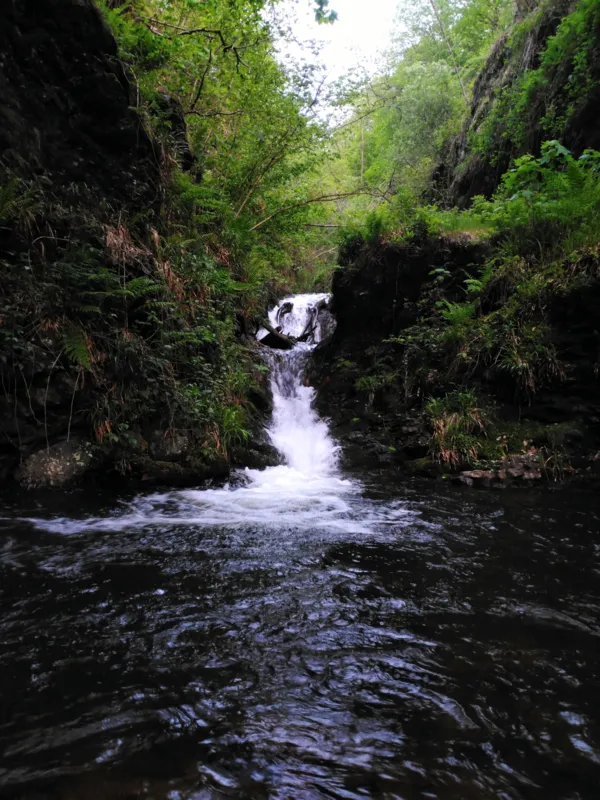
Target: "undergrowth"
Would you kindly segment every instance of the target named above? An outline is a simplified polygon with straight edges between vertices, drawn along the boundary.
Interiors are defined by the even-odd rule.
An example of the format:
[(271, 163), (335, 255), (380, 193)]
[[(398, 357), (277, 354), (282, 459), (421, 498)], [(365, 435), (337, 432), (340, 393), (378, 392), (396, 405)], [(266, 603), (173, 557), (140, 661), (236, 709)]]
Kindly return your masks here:
[[(555, 139), (543, 144), (539, 158), (527, 155), (517, 159), (491, 199), (476, 198), (471, 209), (446, 211), (432, 207), (422, 208), (396, 223), (396, 229), (367, 240), (353, 231), (348, 232), (344, 243), (349, 261), (366, 248), (376, 263), (378, 248), (391, 243), (408, 249), (421, 247), (425, 241), (437, 241), (440, 248), (476, 242), (484, 243), (487, 256), (479, 267), (460, 272), (451, 264), (432, 268), (417, 300), (418, 322), (390, 337), (380, 346), (377, 357), (379, 366), (356, 381), (356, 387), (373, 393), (385, 386), (422, 403), (431, 428), (431, 459), (454, 469), (474, 464), (494, 462), (511, 452), (523, 452), (519, 442), (505, 436), (508, 423), (497, 424), (493, 413), (477, 399), (480, 391), (514, 407), (531, 405), (544, 389), (556, 390), (568, 379), (571, 367), (565, 362), (553, 320), (553, 310), (569, 302), (569, 296), (596, 285), (600, 276), (600, 153), (588, 149), (577, 159)], [(562, 446), (546, 443), (537, 450), (543, 474), (564, 474), (569, 466)], [(480, 233), (460, 239), (466, 230)]]

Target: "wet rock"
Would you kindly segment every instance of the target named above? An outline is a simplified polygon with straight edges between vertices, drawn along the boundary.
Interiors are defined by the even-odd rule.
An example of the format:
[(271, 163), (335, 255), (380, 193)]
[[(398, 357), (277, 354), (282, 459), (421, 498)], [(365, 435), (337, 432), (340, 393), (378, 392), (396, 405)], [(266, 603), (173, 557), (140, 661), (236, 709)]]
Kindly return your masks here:
[(259, 340), (260, 344), (274, 349), (287, 350), (291, 350), (295, 344), (294, 340), (281, 333), (280, 333), (273, 329), (273, 330), (268, 331), (267, 335)]
[(317, 319), (317, 323), (321, 330), (321, 340), (324, 341), (330, 338), (334, 333), (336, 326), (336, 321), (334, 316), (329, 309), (329, 305), (325, 305), (318, 310)]
[(259, 413), (265, 416), (270, 415), (273, 409), (273, 403), (271, 393), (265, 388), (261, 387), (257, 387), (249, 391), (248, 396), (249, 401)]
[(196, 458), (193, 462), (184, 464), (168, 461), (156, 460), (146, 456), (134, 458), (129, 466), (133, 478), (137, 478), (141, 483), (147, 486), (162, 486), (191, 487), (196, 486), (207, 480), (228, 477), (230, 466), (224, 458), (217, 458), (209, 463)]
[(62, 489), (74, 485), (87, 473), (100, 464), (100, 457), (97, 449), (89, 442), (76, 439), (71, 439), (54, 445), (49, 448), (37, 452), (26, 458), (15, 474), (15, 478), (23, 486), (28, 489), (49, 488)]
[(527, 480), (539, 480), (542, 476), (542, 469), (539, 455), (535, 453), (530, 453), (522, 455), (515, 455), (506, 460), (504, 466), (505, 471), (508, 478)]
[(481, 470), (462, 471), (458, 477), (458, 480), (468, 486), (472, 486), (475, 484), (486, 486), (490, 485), (497, 475), (494, 471), (479, 469)]
[(166, 462), (175, 462), (184, 460), (192, 451), (192, 447), (191, 434), (187, 431), (173, 429), (165, 431), (159, 430), (152, 432), (148, 438), (148, 448), (150, 456), (157, 461)]
[(230, 456), (233, 465), (237, 467), (246, 467), (252, 469), (263, 469), (281, 464), (281, 457), (275, 448), (271, 448), (263, 450), (251, 447), (236, 447), (231, 449)]
[(278, 326), (282, 321), (284, 316), (292, 312), (293, 308), (293, 304), (290, 300), (289, 302), (282, 303), (277, 314), (277, 320)]
[(506, 483), (537, 480), (543, 478), (539, 458), (535, 452), (508, 457), (504, 462), (501, 469), (483, 469), (465, 470), (454, 476), (453, 481), (470, 486), (488, 487), (493, 486), (501, 486)]
[(280, 465), (282, 462), (282, 456), (272, 444), (263, 423), (258, 425), (251, 433), (247, 442), (231, 448), (229, 454), (232, 464), (237, 467), (247, 467), (253, 469), (264, 469), (268, 467)]

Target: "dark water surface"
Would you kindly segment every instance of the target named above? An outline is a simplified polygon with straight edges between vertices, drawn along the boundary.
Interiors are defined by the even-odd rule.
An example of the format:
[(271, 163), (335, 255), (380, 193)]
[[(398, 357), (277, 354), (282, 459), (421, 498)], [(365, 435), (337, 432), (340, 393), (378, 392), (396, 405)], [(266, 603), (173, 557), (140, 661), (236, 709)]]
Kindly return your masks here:
[[(350, 489), (339, 509), (334, 498), (320, 497), (327, 525), (311, 518), (309, 503), (299, 515), (249, 513), (245, 519), (222, 520), (191, 493), (141, 498), (123, 509), (98, 511), (103, 500), (77, 493), (61, 500), (63, 521), (51, 509), (9, 509), (0, 523), (0, 796), (30, 799), (145, 798), (200, 800), (211, 798), (438, 798), (449, 800), (496, 798), (600, 798), (600, 532), (598, 499), (594, 490), (448, 491), (433, 485), (387, 485), (378, 477)], [(73, 522), (80, 505), (97, 519), (90, 525)], [(50, 524), (21, 521), (18, 516), (48, 518)]]

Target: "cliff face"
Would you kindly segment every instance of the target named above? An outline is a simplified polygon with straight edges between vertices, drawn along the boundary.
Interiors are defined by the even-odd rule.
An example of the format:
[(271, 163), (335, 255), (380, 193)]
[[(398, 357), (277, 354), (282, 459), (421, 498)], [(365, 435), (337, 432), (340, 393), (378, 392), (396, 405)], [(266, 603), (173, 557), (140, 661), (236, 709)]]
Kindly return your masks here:
[(156, 194), (158, 178), (157, 155), (135, 111), (136, 93), (117, 57), (117, 44), (92, 0), (7, 0), (0, 10), (0, 171), (25, 178), (43, 177), (45, 185), (58, 195), (68, 193), (70, 186), (84, 186), (98, 198), (142, 207), (152, 204)]
[[(66, 331), (77, 331), (82, 357), (88, 359), (87, 341), (78, 324), (77, 305), (93, 304), (85, 290), (95, 289), (98, 296), (104, 287), (87, 285), (85, 271), (77, 265), (84, 260), (108, 261), (105, 233), (121, 213), (137, 213), (153, 205), (158, 188), (158, 166), (152, 143), (131, 106), (136, 102), (134, 91), (117, 56), (116, 42), (91, 0), (26, 0), (3, 3), (0, 13), (0, 268), (2, 274), (0, 339), (3, 394), (0, 400), (0, 476), (7, 477), (18, 463), (43, 447), (50, 461), (45, 471), (57, 485), (76, 474), (95, 462), (84, 446), (90, 435), (85, 412), (94, 402), (94, 377), (83, 375), (65, 354), (64, 339)], [(44, 483), (43, 470), (27, 475), (31, 483)], [(51, 460), (53, 446), (61, 453)]]
[[(553, 357), (536, 378), (536, 386), (524, 387), (504, 356), (523, 333), (507, 324), (500, 332), (495, 351), (482, 341), (475, 320), (465, 322), (464, 336), (473, 338), (472, 345), (453, 337), (442, 314), (464, 300), (464, 282), (494, 256), (494, 243), (478, 244), (460, 237), (424, 237), (405, 244), (383, 243), (363, 244), (345, 252), (350, 262), (336, 274), (333, 286), (332, 310), (339, 322), (333, 336), (315, 351), (313, 379), (321, 412), (332, 418), (333, 431), (343, 442), (347, 466), (395, 467), (432, 474), (466, 468), (469, 460), (487, 465), (480, 475), (487, 483), (506, 473), (506, 462), (516, 477), (541, 477), (547, 465), (550, 478), (564, 475), (568, 464), (584, 473), (597, 471), (600, 442), (600, 383), (598, 376), (600, 345), (597, 328), (597, 310), (600, 300), (599, 253), (589, 254), (589, 266), (594, 277), (572, 291), (548, 291), (546, 318), (533, 321), (531, 331), (544, 330), (544, 338), (536, 342), (536, 351), (520, 361), (518, 367), (536, 372), (536, 357), (545, 348)], [(436, 466), (435, 419), (429, 409), (432, 398), (473, 398), (472, 415), (482, 413), (481, 432), (487, 427), (481, 455)], [(501, 280), (482, 303), (480, 314), (493, 317), (508, 299), (499, 295)], [(450, 426), (457, 424), (453, 407), (445, 417)], [(459, 443), (463, 433), (452, 434)]]
[(464, 207), (476, 195), (490, 196), (515, 157), (528, 153), (539, 155), (541, 143), (549, 139), (557, 139), (577, 156), (586, 148), (600, 148), (600, 126), (598, 122), (598, 109), (600, 105), (600, 9), (594, 0), (547, 0), (520, 9), (520, 20), (511, 33), (501, 38), (494, 47), (484, 68), (475, 83), (470, 111), (459, 136), (449, 144), (445, 159), (434, 175), (431, 196), (446, 205)]
[[(68, 485), (94, 469), (164, 483), (195, 483), (205, 476), (226, 474), (229, 464), (216, 427), (204, 427), (200, 399), (218, 382), (223, 356), (218, 344), (204, 334), (212, 318), (194, 279), (179, 265), (195, 256), (168, 250), (166, 242), (171, 233), (164, 220), (174, 217), (183, 231), (182, 211), (171, 208), (167, 189), (170, 170), (197, 169), (187, 143), (184, 118), (171, 98), (163, 96), (161, 114), (168, 127), (161, 140), (147, 131), (136, 111), (139, 91), (119, 59), (116, 42), (92, 0), (7, 0), (0, 7), (0, 379), (0, 479), (15, 475), (27, 486)], [(252, 452), (238, 447), (237, 459), (258, 464), (272, 455), (264, 442), (254, 440)], [(224, 316), (213, 324), (227, 330), (227, 347), (235, 346), (233, 326)], [(268, 399), (257, 395), (258, 403), (268, 408)]]

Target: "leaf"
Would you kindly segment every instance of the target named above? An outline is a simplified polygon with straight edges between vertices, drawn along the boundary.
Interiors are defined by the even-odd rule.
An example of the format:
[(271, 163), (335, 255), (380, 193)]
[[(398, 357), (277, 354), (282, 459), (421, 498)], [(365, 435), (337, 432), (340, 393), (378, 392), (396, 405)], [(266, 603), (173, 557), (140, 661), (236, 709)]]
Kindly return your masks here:
[(79, 328), (74, 326), (67, 329), (64, 339), (64, 349), (69, 359), (74, 363), (87, 370), (91, 370), (91, 359), (88, 342), (84, 332)]

